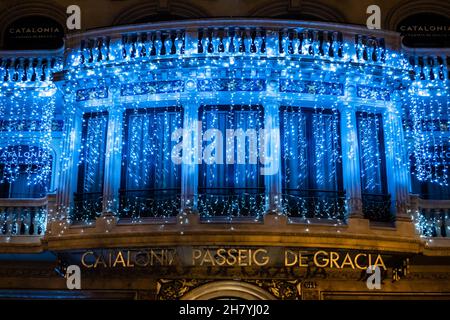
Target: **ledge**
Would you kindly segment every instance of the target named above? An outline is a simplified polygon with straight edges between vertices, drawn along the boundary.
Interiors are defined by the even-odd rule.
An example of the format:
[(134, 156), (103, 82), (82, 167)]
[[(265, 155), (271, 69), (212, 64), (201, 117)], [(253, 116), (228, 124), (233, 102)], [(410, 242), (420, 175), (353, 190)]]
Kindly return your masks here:
[(44, 236), (0, 236), (0, 253), (40, 253), (45, 251), (45, 247), (43, 246), (41, 241)]

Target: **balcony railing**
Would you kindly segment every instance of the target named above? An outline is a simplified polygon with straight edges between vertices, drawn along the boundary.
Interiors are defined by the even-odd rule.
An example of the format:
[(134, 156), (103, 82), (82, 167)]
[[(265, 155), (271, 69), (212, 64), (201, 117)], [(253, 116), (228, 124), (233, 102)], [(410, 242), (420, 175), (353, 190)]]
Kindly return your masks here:
[(181, 204), (180, 189), (166, 189), (153, 189), (131, 190), (120, 190), (120, 218), (127, 219), (134, 221), (137, 219), (149, 217), (155, 218), (158, 217), (168, 217), (175, 216), (179, 213)]
[(83, 222), (96, 220), (94, 219), (100, 216), (102, 212), (102, 192), (93, 192), (91, 193), (78, 193), (74, 194), (74, 206), (72, 216), (73, 221), (83, 221)]
[(394, 217), (391, 213), (391, 200), (390, 195), (380, 194), (366, 194), (362, 194), (363, 211), (364, 217), (369, 220), (375, 222), (393, 222)]
[(46, 229), (49, 198), (45, 196), (44, 198), (22, 199), (0, 199), (0, 236), (9, 236), (24, 235), (37, 236), (44, 235)]
[(198, 198), (198, 209), (200, 216), (207, 219), (220, 217), (225, 218), (236, 218), (240, 217), (255, 218), (262, 216), (265, 211), (265, 199), (264, 188), (200, 188)]
[(416, 226), (423, 237), (450, 237), (450, 200), (425, 200), (416, 195), (411, 195), (411, 211), (413, 212)]
[(346, 62), (385, 64), (403, 66), (403, 62), (398, 64), (398, 55), (391, 57), (386, 50), (400, 50), (400, 38), (397, 33), (377, 30), (368, 30), (367, 28), (329, 23), (258, 19), (210, 19), (201, 21), (179, 21), (167, 23), (148, 24), (100, 29), (69, 36), (66, 44), (67, 54), (65, 67), (96, 65), (100, 63), (117, 63), (149, 58), (168, 58), (177, 57), (236, 55), (257, 55), (265, 57), (292, 56), (320, 58)]
[(0, 82), (10, 82), (14, 83), (18, 82), (23, 83), (28, 83), (32, 85), (49, 82), (53, 80), (53, 73), (61, 70), (63, 65), (63, 49), (58, 50), (23, 51), (0, 51)]
[(314, 190), (285, 189), (283, 196), (283, 209), (290, 218), (311, 219), (336, 220), (343, 220), (346, 212), (345, 197), (345, 193), (336, 191)]

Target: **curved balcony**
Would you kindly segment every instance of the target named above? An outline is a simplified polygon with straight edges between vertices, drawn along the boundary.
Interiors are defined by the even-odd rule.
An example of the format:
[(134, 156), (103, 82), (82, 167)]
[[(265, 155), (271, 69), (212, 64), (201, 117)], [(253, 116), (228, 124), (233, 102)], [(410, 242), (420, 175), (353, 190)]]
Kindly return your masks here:
[[(59, 211), (51, 217), (42, 248), (57, 250), (83, 248), (158, 245), (164, 246), (188, 242), (192, 244), (302, 245), (318, 247), (355, 248), (417, 253), (432, 250), (432, 246), (426, 248), (408, 221), (408, 216), (395, 217), (395, 203), (402, 202), (396, 207), (401, 209), (408, 200), (398, 195), (391, 199), (388, 194), (359, 194), (354, 190), (360, 179), (354, 152), (355, 131), (346, 130), (349, 121), (355, 126), (356, 111), (363, 111), (368, 106), (381, 114), (397, 107), (397, 89), (413, 80), (421, 79), (420, 73), (436, 74), (433, 79), (447, 81), (448, 77), (444, 60), (436, 58), (436, 65), (428, 69), (414, 69), (413, 59), (408, 60), (397, 33), (329, 23), (258, 19), (214, 19), (202, 21), (182, 21), (98, 29), (68, 36), (65, 46), (63, 66), (54, 69), (53, 80), (63, 93), (75, 121), (66, 128), (66, 137), (81, 136), (82, 120), (80, 114), (91, 111), (108, 113), (108, 127), (118, 132), (122, 125), (122, 116), (130, 104), (140, 100), (151, 101), (156, 106), (173, 106), (179, 102), (185, 108), (184, 115), (197, 120), (197, 114), (189, 114), (191, 106), (212, 103), (225, 104), (233, 98), (235, 103), (250, 104), (259, 103), (269, 108), (275, 103), (287, 103), (300, 107), (314, 107), (317, 101), (336, 103), (341, 116), (340, 120), (344, 166), (354, 171), (344, 179), (353, 181), (337, 191), (279, 188), (275, 179), (269, 180), (267, 190), (250, 194), (236, 190), (203, 187), (191, 188), (198, 172), (188, 167), (179, 190), (123, 190), (120, 185), (120, 157), (113, 153), (107, 156), (103, 192), (78, 194), (71, 185), (80, 148), (80, 142), (66, 141), (63, 152), (68, 156), (68, 173), (63, 173), (60, 195)], [(3, 63), (4, 81), (16, 82), (37, 80), (34, 60), (11, 60)], [(122, 143), (119, 132), (106, 140), (110, 150), (119, 150)], [(71, 224), (66, 215), (71, 205), (77, 212), (73, 218), (79, 222)], [(388, 174), (388, 179), (399, 179), (400, 174)], [(385, 223), (371, 226), (370, 219)], [(159, 194), (160, 201), (155, 201), (155, 194)], [(172, 215), (160, 214), (169, 210)], [(359, 105), (349, 111), (352, 104)], [(192, 212), (192, 202), (197, 207)], [(393, 180), (392, 185), (402, 184)]]

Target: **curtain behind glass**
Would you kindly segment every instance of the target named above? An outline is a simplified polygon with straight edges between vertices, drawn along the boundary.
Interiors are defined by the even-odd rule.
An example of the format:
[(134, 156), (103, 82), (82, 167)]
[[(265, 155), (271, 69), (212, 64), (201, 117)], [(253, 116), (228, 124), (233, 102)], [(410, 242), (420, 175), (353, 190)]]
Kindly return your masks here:
[(384, 151), (382, 149), (382, 129), (381, 116), (379, 115), (367, 113), (357, 113), (358, 135), (360, 150), (360, 158), (361, 176), (362, 192), (370, 194), (385, 194), (383, 164)]
[(105, 162), (107, 121), (107, 115), (99, 114), (98, 115), (86, 116), (84, 120), (85, 132), (83, 144), (84, 152), (84, 157), (83, 161), (84, 167), (84, 174), (82, 186), (82, 193), (102, 193), (103, 186), (104, 166)]
[[(234, 164), (227, 164), (226, 153), (226, 134), (228, 129), (236, 130), (241, 129), (245, 132), (249, 129), (253, 129), (256, 134), (256, 148), (258, 147), (257, 138), (258, 140), (259, 131), (262, 127), (261, 118), (261, 111), (256, 107), (230, 107), (214, 107), (206, 108), (202, 113), (203, 134), (209, 129), (217, 129), (222, 133), (223, 153), (222, 164), (203, 164), (201, 172), (203, 176), (200, 180), (202, 188), (211, 189), (220, 189), (221, 191), (217, 190), (220, 194), (225, 189), (232, 190), (236, 193), (248, 193), (250, 188), (254, 193), (261, 186), (263, 177), (260, 176), (259, 167), (259, 160), (258, 156), (255, 164), (250, 164), (250, 140), (248, 136), (245, 137), (245, 146), (241, 146), (245, 151), (245, 163), (238, 163), (238, 139), (234, 136)], [(214, 136), (211, 140), (203, 143), (203, 147), (219, 143)], [(214, 192), (214, 190), (209, 191)]]
[(173, 163), (171, 156), (172, 149), (176, 143), (171, 141), (171, 134), (177, 129), (183, 126), (181, 124), (182, 119), (181, 112), (159, 111), (150, 111), (147, 113), (138, 113), (129, 115), (128, 122), (128, 144), (127, 161), (126, 188), (128, 190), (178, 189), (181, 185), (181, 166)]
[(285, 190), (304, 190), (311, 189), (327, 191), (338, 191), (338, 166), (340, 159), (338, 128), (337, 116), (333, 114), (317, 112), (312, 112), (312, 110), (302, 110), (299, 108), (288, 108), (281, 113), (281, 123), (282, 131), (281, 138), (283, 150), (282, 157), (284, 172), (282, 184)]

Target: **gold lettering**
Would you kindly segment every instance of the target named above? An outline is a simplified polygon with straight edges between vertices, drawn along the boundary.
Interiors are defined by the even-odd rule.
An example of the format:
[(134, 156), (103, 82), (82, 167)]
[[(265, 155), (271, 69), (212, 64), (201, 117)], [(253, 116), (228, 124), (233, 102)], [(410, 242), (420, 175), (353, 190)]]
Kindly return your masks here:
[(299, 267), (308, 267), (308, 257), (306, 256), (302, 256), (302, 252), (299, 251)]
[(341, 265), (341, 268), (344, 268), (344, 266), (349, 265), (350, 265), (352, 269), (355, 269), (355, 267), (349, 254), (350, 253), (347, 253), (344, 259), (344, 260)]
[(150, 250), (150, 260), (151, 265), (154, 265), (154, 257), (159, 264), (159, 265), (163, 265), (163, 250), (158, 250), (158, 252), (157, 253), (154, 249)]
[(330, 252), (330, 268), (333, 268), (333, 264), (337, 265), (336, 266), (336, 268), (340, 269), (341, 268), (338, 263), (339, 255), (337, 252)]
[[(293, 266), (297, 263), (298, 259), (297, 253), (291, 250), (285, 250), (285, 266), (289, 266), (287, 267)], [(292, 261), (289, 261), (289, 257), (293, 257)]]
[(320, 250), (321, 251), (317, 251), (314, 255), (314, 259), (313, 257), (314, 264), (318, 267), (322, 267), (322, 268), (327, 266), (329, 262), (329, 260), (328, 258), (322, 258), (322, 261), (325, 263), (319, 263), (318, 258), (319, 255), (324, 255), (326, 257), (328, 256), (328, 253), (324, 251)]
[[(269, 256), (267, 254), (267, 250), (265, 249), (260, 249), (262, 248), (255, 250), (254, 255), (254, 263), (259, 266), (263, 266), (268, 264), (270, 260)], [(260, 261), (257, 257), (258, 257), (258, 254), (263, 254)]]
[(122, 251), (119, 251), (118, 255), (116, 257), (115, 261), (113, 265), (113, 267), (117, 267), (115, 266), (119, 263), (121, 263), (123, 267), (126, 267), (125, 261), (123, 255), (122, 256)]
[(195, 265), (196, 265), (196, 260), (201, 259), (199, 258), (203, 255), (202, 254), (201, 250), (197, 249), (193, 249), (192, 252), (192, 264)]
[(361, 266), (358, 261), (360, 261), (357, 259), (362, 256), (367, 257), (367, 254), (364, 253), (360, 253), (356, 255), (355, 260), (355, 264), (357, 268), (361, 270), (364, 270), (368, 267), (366, 266)]
[(102, 256), (103, 255), (99, 255), (96, 260), (95, 265), (94, 263), (94, 268), (97, 268), (98, 264), (101, 263), (102, 263), (105, 268), (107, 267), (107, 266)]
[(221, 260), (217, 259), (216, 260), (217, 265), (222, 266), (226, 263), (226, 257), (223, 255), (226, 254), (226, 250), (223, 248), (221, 248), (217, 250), (217, 255), (219, 259)]
[(235, 249), (230, 249), (227, 251), (228, 255), (227, 264), (230, 266), (232, 266), (236, 264), (237, 260), (235, 255), (233, 254), (235, 254), (237, 250)]
[(128, 250), (127, 253), (127, 267), (134, 267), (134, 264), (132, 263), (130, 250)]
[(382, 258), (381, 255), (378, 254), (378, 255), (375, 262), (375, 266), (379, 266), (383, 268), (385, 271), (386, 269), (386, 267)]
[(202, 260), (201, 261), (200, 266), (203, 266), (204, 263), (209, 263), (213, 266), (215, 265), (214, 260), (210, 252), (210, 250), (206, 250)]
[(238, 266), (247, 266), (248, 264), (248, 262), (244, 262), (247, 260), (248, 256), (248, 250), (243, 249), (239, 249), (238, 252)]
[(81, 262), (84, 267), (89, 268), (91, 268), (95, 265), (91, 264), (87, 264), (85, 260), (85, 259), (87, 255), (94, 255), (93, 251), (88, 251), (84, 253), (81, 258)]

